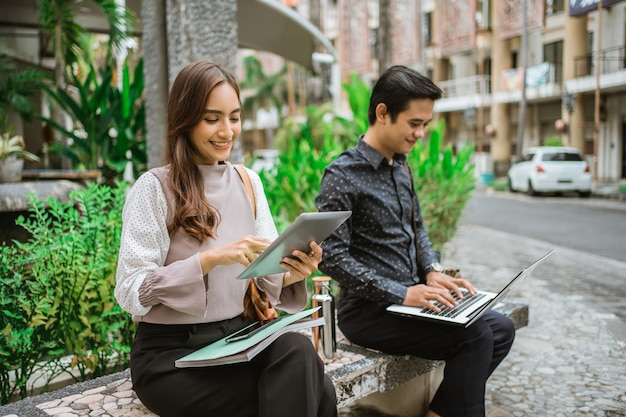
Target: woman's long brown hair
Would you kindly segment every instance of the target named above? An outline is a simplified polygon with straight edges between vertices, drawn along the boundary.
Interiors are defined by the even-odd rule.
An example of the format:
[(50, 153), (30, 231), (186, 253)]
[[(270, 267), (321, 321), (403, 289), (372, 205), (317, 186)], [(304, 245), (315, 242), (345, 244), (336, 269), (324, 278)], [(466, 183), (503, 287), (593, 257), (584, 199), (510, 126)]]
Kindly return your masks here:
[(224, 82), (229, 83), (240, 97), (239, 87), (232, 73), (216, 63), (202, 60), (193, 62), (182, 69), (175, 79), (169, 94), (167, 109), (167, 143), (165, 163), (170, 165), (170, 183), (175, 199), (173, 216), (168, 228), (170, 234), (182, 227), (189, 235), (200, 241), (215, 236), (215, 230), (220, 220), (219, 212), (208, 203), (204, 195), (204, 182), (200, 171), (194, 158), (194, 150), (191, 145), (189, 133), (202, 119), (206, 104), (211, 93), (216, 86)]

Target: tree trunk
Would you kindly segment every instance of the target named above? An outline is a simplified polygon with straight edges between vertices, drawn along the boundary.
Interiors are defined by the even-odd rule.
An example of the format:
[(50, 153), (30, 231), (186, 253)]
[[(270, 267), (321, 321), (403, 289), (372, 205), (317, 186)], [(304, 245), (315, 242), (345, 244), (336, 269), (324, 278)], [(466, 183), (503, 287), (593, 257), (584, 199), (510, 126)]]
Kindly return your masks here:
[(392, 0), (379, 0), (379, 20), (378, 39), (379, 37), (378, 48), (379, 74), (382, 74), (387, 69), (393, 65), (392, 58), (393, 47), (392, 30)]
[[(237, 2), (232, 0), (154, 0), (142, 2), (142, 19), (143, 27), (146, 97), (146, 114), (148, 161), (149, 168), (161, 165), (163, 161), (166, 132), (166, 106), (169, 87), (178, 73), (186, 64), (200, 58), (213, 60), (235, 71), (238, 45), (237, 27)], [(237, 140), (231, 156), (232, 162), (240, 162), (244, 159), (241, 150), (241, 140)]]
[[(66, 87), (65, 78), (65, 64), (62, 39), (63, 30), (61, 22), (57, 22), (55, 26), (54, 48), (55, 62), (55, 83), (58, 88), (63, 89)], [(51, 104), (51, 118), (57, 123), (62, 126), (67, 126), (67, 114), (56, 104)], [(55, 129), (54, 134), (54, 140), (64, 146), (67, 146), (67, 137)], [(64, 156), (60, 156), (61, 169), (71, 169), (72, 165), (71, 160)]]

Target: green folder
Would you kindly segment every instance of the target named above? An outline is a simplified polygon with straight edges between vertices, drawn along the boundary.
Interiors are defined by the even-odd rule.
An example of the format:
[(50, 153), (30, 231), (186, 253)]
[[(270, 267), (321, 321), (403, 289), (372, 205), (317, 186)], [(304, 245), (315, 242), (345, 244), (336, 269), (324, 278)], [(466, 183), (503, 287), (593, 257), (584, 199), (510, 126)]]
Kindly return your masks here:
[(230, 335), (218, 340), (175, 361), (175, 366), (181, 368), (188, 367), (209, 366), (248, 361), (266, 347), (281, 334), (295, 329), (317, 326), (323, 324), (323, 318), (301, 321), (320, 309), (320, 307), (315, 307), (290, 315), (281, 317), (273, 321), (265, 328), (259, 332), (245, 339), (231, 342), (225, 342)]

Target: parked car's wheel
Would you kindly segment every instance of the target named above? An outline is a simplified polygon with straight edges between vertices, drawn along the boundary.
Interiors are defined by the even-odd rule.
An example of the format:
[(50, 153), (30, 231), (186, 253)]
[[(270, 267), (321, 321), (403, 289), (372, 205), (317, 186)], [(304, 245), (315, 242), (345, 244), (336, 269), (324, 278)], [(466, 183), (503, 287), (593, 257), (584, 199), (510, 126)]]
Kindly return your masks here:
[(589, 198), (591, 194), (591, 191), (579, 191), (579, 196), (583, 198)]
[(513, 188), (512, 180), (509, 176), (508, 179), (508, 187), (509, 191), (513, 193), (517, 192), (517, 190)]
[(537, 196), (538, 194), (538, 193), (534, 188), (530, 179), (528, 182), (528, 189), (527, 191), (528, 195), (533, 196)]

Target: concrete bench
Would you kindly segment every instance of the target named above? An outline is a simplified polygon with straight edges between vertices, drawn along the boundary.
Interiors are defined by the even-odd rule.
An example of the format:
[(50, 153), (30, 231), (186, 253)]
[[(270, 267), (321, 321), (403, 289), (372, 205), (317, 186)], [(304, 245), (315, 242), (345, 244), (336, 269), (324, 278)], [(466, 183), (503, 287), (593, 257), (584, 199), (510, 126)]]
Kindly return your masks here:
[[(406, 355), (389, 355), (351, 344), (339, 335), (336, 359), (326, 362), (326, 371), (335, 385), (339, 409), (354, 404), (365, 407), (377, 409), (382, 412), (397, 416), (419, 416), (424, 412), (441, 380), (444, 363)], [(32, 397), (0, 407), (0, 417), (38, 417), (55, 416), (72, 417), (96, 415), (103, 417), (158, 417), (143, 406), (132, 390), (129, 370), (120, 372), (92, 380), (71, 385), (58, 390)], [(528, 325), (528, 305), (506, 302), (500, 305), (495, 309), (511, 318), (517, 329)]]
[[(347, 351), (350, 355), (355, 355), (355, 361), (343, 364), (335, 369), (329, 369), (327, 372), (335, 384), (339, 407), (356, 404), (366, 408), (374, 408), (383, 413), (400, 417), (415, 417), (424, 414), (442, 379), (444, 362), (425, 359), (408, 355), (389, 355), (348, 343), (338, 343), (338, 357), (345, 356)], [(494, 309), (510, 318), (517, 329), (528, 326), (528, 305), (510, 302), (503, 302)]]

